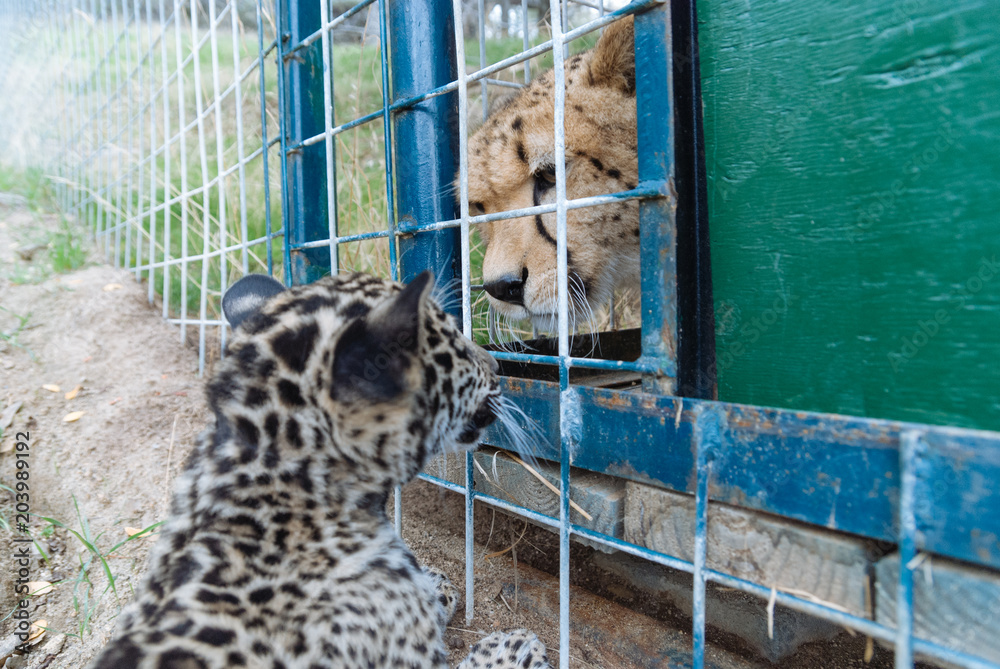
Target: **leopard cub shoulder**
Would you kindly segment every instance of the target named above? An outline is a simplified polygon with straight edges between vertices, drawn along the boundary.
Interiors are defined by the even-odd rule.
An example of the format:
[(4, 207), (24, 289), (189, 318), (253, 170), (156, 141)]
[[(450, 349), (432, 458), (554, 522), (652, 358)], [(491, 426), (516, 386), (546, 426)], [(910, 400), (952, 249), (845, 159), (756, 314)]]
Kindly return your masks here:
[[(455, 607), (454, 590), (441, 573), (421, 567), (385, 516), (385, 501), (393, 487), (411, 481), (431, 457), (446, 450), (473, 448), (482, 429), (495, 419), (500, 400), (495, 360), (467, 339), (430, 296), (432, 277), (426, 272), (406, 286), (362, 274), (342, 275), (287, 290), (269, 277), (249, 276), (233, 285), (222, 304), (235, 333), (207, 388), (215, 423), (204, 433), (176, 484), (170, 516), (134, 603), (121, 615), (115, 636), (96, 658), (91, 669), (220, 669), (224, 667), (294, 669), (398, 667), (440, 669), (447, 666), (443, 630)], [(529, 632), (520, 630), (483, 639), (460, 666), (464, 669), (548, 667), (543, 645)]]

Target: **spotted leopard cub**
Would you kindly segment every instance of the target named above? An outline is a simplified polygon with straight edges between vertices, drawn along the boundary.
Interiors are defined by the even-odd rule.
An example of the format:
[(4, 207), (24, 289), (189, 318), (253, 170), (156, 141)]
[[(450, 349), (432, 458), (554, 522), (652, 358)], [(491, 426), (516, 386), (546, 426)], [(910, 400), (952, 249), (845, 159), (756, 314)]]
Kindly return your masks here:
[[(430, 296), (432, 277), (426, 272), (406, 286), (360, 274), (336, 276), (287, 291), (268, 277), (249, 276), (236, 283), (223, 299), (225, 312), (236, 333), (207, 390), (216, 423), (204, 434), (177, 483), (170, 519), (152, 557), (150, 570), (134, 604), (122, 615), (115, 637), (91, 665), (93, 669), (216, 669), (239, 666), (265, 669), (446, 668), (442, 632), (456, 605), (453, 590), (442, 574), (422, 568), (388, 521), (384, 510), (389, 490), (414, 478), (431, 456), (451, 448), (472, 448), (481, 430), (495, 419), (499, 398), (495, 361), (467, 339)], [(544, 646), (530, 633), (520, 630), (488, 637), (477, 644), (459, 668), (547, 668)]]

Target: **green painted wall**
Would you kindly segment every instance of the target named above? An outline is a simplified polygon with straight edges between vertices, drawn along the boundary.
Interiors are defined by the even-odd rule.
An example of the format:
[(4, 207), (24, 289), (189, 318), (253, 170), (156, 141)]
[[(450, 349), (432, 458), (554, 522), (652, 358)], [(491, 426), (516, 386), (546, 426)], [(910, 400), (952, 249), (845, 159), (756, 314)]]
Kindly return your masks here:
[(911, 0), (854, 2), (703, 0), (698, 3), (717, 338), (719, 397), (729, 401), (1000, 430), (1000, 2)]

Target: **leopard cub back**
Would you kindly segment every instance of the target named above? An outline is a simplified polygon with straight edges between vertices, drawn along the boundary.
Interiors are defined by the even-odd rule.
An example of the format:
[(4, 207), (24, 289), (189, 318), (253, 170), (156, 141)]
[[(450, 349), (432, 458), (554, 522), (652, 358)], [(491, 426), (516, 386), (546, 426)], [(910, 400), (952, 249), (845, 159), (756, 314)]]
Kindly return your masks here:
[[(203, 434), (176, 484), (169, 520), (151, 558), (150, 569), (134, 603), (121, 615), (115, 636), (91, 665), (93, 669), (218, 669), (224, 667), (291, 669), (401, 667), (438, 669), (447, 666), (442, 631), (456, 604), (450, 585), (442, 574), (421, 567), (385, 517), (385, 501), (393, 487), (411, 481), (431, 457), (447, 450), (471, 448), (501, 408), (495, 361), (466, 338), (430, 296), (432, 277), (426, 272), (406, 286), (362, 274), (342, 275), (287, 290), (268, 277), (244, 277), (228, 291), (222, 304), (235, 333), (207, 388), (215, 423)], [(476, 645), (460, 667), (546, 667), (545, 649), (532, 634), (522, 630), (491, 636)]]

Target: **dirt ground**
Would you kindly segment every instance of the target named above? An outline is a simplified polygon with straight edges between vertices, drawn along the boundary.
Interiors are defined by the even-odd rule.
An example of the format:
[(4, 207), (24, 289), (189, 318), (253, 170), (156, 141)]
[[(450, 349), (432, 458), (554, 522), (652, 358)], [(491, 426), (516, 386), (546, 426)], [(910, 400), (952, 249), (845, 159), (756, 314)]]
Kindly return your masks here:
[[(140, 536), (120, 545), (132, 533), (164, 520), (172, 481), (206, 421), (206, 409), (195, 349), (182, 343), (177, 328), (163, 321), (146, 300), (146, 288), (126, 272), (108, 267), (92, 252), (86, 266), (70, 273), (45, 275), (46, 248), (33, 248), (46, 231), (58, 228), (54, 217), (31, 212), (17, 204), (0, 204), (0, 382), (0, 410), (14, 415), (0, 442), (0, 505), (7, 556), (23, 545), (30, 546), (32, 591), (54, 584), (30, 598), (29, 619), (45, 629), (27, 656), (9, 656), (17, 640), (15, 617), (9, 616), (0, 623), (0, 667), (81, 668), (112, 635), (117, 615), (139, 585), (154, 536)], [(510, 553), (486, 558), (487, 553), (503, 551), (503, 538), (498, 532), (489, 549), (477, 544), (475, 565), (476, 615), (468, 627), (459, 613), (446, 637), (455, 664), (477, 639), (494, 630), (527, 627), (538, 632), (555, 656), (559, 635), (551, 620), (532, 619), (530, 613), (515, 613), (499, 594), (516, 579)], [(461, 497), (419, 481), (404, 491), (404, 537), (420, 560), (445, 570), (460, 589), (464, 581), (464, 550)], [(29, 461), (29, 534), (19, 530), (14, 497), (18, 458)], [(0, 617), (16, 610), (15, 583), (17, 565), (0, 565)], [(16, 442), (26, 434), (29, 457), (17, 458)], [(597, 665), (585, 660), (574, 650), (581, 666), (611, 666), (592, 653)], [(15, 541), (33, 536), (33, 545)]]

